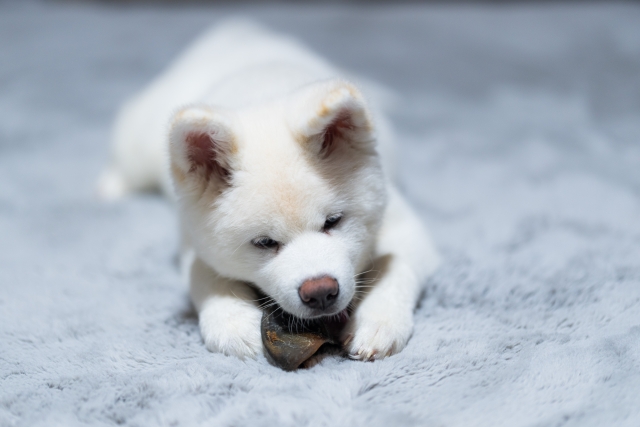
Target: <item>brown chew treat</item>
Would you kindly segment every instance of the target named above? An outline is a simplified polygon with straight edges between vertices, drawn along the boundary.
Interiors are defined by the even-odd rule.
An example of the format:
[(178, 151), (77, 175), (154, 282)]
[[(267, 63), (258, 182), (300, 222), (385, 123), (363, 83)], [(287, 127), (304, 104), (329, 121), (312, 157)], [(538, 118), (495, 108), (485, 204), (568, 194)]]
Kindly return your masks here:
[[(326, 321), (313, 321), (297, 319), (275, 306), (264, 310), (261, 325), (261, 333), (268, 360), (273, 364), (285, 370), (289, 371), (297, 369), (321, 350), (321, 353), (328, 346), (340, 346), (339, 333), (344, 323), (339, 321), (330, 322)], [(347, 317), (343, 314), (342, 318)]]

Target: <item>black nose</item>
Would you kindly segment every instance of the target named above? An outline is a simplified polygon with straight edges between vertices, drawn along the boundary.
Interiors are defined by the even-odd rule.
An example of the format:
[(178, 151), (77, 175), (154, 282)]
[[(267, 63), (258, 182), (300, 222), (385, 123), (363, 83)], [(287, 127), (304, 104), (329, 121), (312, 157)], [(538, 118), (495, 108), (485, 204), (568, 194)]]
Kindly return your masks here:
[(334, 304), (339, 292), (339, 286), (337, 280), (331, 277), (326, 276), (319, 278), (306, 280), (299, 289), (299, 296), (305, 305), (311, 308), (325, 310)]

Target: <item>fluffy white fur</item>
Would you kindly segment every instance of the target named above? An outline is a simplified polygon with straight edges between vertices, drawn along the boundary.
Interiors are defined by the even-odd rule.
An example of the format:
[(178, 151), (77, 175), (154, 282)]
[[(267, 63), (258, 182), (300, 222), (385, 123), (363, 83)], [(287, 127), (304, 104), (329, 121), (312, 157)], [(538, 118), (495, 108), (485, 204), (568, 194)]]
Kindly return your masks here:
[[(260, 334), (261, 303), (254, 290), (255, 286), (287, 311), (301, 318), (333, 315), (352, 305), (353, 313), (342, 338), (351, 357), (368, 361), (401, 351), (412, 333), (412, 314), (426, 277), (434, 270), (439, 260), (429, 237), (416, 216), (387, 177), (393, 166), (387, 154), (392, 137), (375, 103), (367, 102), (357, 87), (339, 77), (337, 70), (292, 40), (248, 23), (232, 22), (207, 32), (149, 87), (123, 107), (115, 127), (112, 161), (99, 182), (100, 195), (111, 200), (135, 191), (159, 187), (178, 203), (183, 239), (183, 259), (204, 342), (209, 350), (242, 357), (254, 357), (263, 352)], [(304, 306), (297, 292), (303, 281), (326, 275), (339, 282), (337, 302), (326, 312)], [(264, 236), (280, 243), (272, 249), (257, 248), (253, 242)], [(322, 230), (327, 217), (339, 213), (343, 215), (336, 228)]]

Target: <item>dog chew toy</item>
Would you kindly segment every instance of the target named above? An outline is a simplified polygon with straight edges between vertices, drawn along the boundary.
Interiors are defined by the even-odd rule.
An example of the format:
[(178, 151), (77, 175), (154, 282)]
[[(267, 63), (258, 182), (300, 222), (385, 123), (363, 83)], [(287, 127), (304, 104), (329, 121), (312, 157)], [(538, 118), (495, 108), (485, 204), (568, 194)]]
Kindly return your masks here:
[(305, 362), (309, 362), (312, 357), (327, 353), (341, 352), (340, 332), (348, 319), (346, 312), (328, 320), (305, 320), (296, 318), (276, 306), (264, 310), (261, 323), (261, 332), (262, 340), (266, 350), (266, 356), (270, 363), (287, 371), (291, 371), (305, 366)]

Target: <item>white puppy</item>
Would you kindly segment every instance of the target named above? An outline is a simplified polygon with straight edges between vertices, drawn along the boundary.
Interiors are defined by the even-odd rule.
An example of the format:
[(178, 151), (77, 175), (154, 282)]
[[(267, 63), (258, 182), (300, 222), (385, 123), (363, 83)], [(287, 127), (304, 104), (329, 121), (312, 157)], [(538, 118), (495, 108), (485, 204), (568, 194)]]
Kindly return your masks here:
[(207, 32), (160, 77), (122, 108), (115, 126), (112, 158), (98, 185), (102, 197), (114, 199), (133, 191), (158, 188), (177, 201), (183, 237), (183, 257), (204, 343), (209, 350), (242, 357), (254, 357), (263, 351), (260, 332), (261, 312), (255, 286), (285, 310), (301, 319), (337, 315), (349, 308), (353, 311), (342, 338), (352, 358), (367, 360), (381, 358), (403, 349), (412, 333), (414, 308), (426, 278), (436, 268), (439, 258), (425, 229), (385, 174), (391, 170), (386, 152), (392, 138), (383, 119), (355, 86), (338, 77), (337, 70), (294, 41), (249, 23), (231, 22)]

